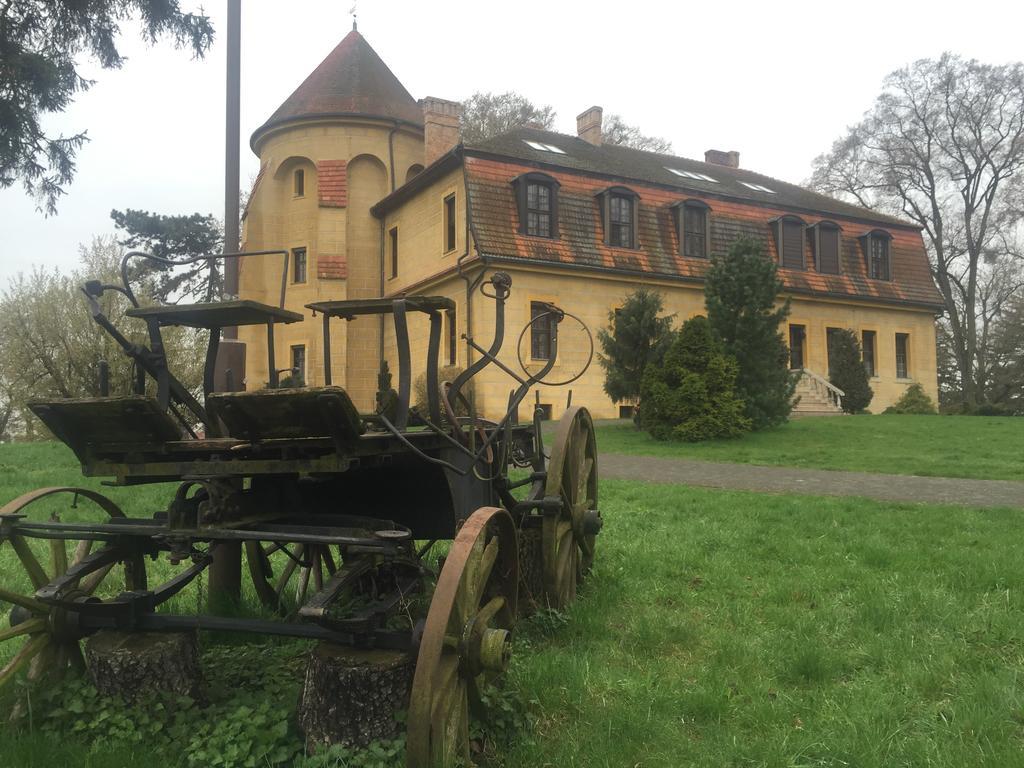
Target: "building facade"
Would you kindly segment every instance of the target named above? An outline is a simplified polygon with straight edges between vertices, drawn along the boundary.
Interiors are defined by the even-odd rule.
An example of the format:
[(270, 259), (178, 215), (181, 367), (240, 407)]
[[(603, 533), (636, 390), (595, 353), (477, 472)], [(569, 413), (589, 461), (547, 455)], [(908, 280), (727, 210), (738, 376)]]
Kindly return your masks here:
[[(870, 410), (882, 411), (915, 381), (936, 398), (935, 316), (941, 309), (918, 227), (740, 168), (738, 152), (707, 151), (704, 162), (603, 144), (599, 107), (579, 115), (577, 136), (523, 127), (473, 146), (459, 142), (458, 104), (433, 97), (415, 101), (355, 29), (253, 136), (252, 145), (262, 164), (244, 219), (245, 250), (284, 249), (290, 253), (286, 307), (309, 314), (302, 306), (316, 300), (424, 294), (449, 296), (457, 306), (445, 316), (441, 363), (466, 366), (475, 356), (464, 336), (487, 348), (494, 334), (493, 303), (479, 292), (480, 278), (501, 270), (513, 278), (500, 360), (534, 372), (551, 352), (544, 321), (531, 324), (549, 302), (573, 314), (561, 326), (556, 364), (544, 381), (559, 382), (576, 376), (590, 356), (590, 343), (580, 321), (593, 333), (609, 324), (609, 315), (640, 284), (659, 290), (678, 322), (704, 312), (702, 283), (712, 253), (723, 253), (741, 235), (762, 241), (767, 258), (776, 260), (792, 310), (788, 325), (792, 366), (827, 378), (831, 329), (851, 328), (861, 338), (875, 396)], [(374, 316), (332, 326), (332, 379), (346, 388), (359, 409), (372, 408), (381, 357), (396, 365), (391, 325)], [(308, 384), (323, 383), (321, 322), (311, 318), (279, 330), (275, 351), (280, 367), (300, 367)], [(281, 262), (271, 257), (253, 257), (240, 265), (240, 295), (276, 304), (281, 284)], [(595, 363), (571, 385), (573, 401), (587, 404), (597, 418), (625, 415), (630, 404), (612, 402), (603, 391), (603, 370)], [(477, 406), (488, 417), (503, 413), (513, 381), (492, 365), (476, 379)], [(539, 384), (531, 394), (523, 416), (539, 401), (556, 419), (566, 405), (567, 389)], [(240, 339), (252, 346), (246, 387), (262, 387), (269, 373), (258, 368), (266, 340), (241, 328)], [(426, 320), (410, 328), (416, 372), (425, 370)]]

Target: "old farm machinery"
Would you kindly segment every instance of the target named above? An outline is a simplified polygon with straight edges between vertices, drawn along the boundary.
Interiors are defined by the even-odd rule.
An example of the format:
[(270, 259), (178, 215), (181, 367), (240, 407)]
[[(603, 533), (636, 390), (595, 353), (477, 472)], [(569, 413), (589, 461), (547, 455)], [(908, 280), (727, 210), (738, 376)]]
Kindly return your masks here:
[[(555, 366), (563, 310), (551, 305), (530, 324), (545, 323), (551, 354), (537, 372), (520, 374), (500, 360), (511, 279), (498, 271), (478, 285), (493, 307), (494, 335), (487, 348), (467, 337), (477, 359), (450, 383), (437, 384), (442, 312), (455, 306), (449, 298), (426, 296), (312, 303), (306, 308), (324, 320), (324, 386), (281, 388), (274, 362), (274, 327), (304, 319), (284, 306), (284, 282), (279, 306), (244, 300), (188, 305), (140, 306), (129, 283), (129, 258), (156, 258), (135, 252), (124, 258), (121, 286), (90, 282), (84, 289), (93, 317), (133, 360), (135, 375), (131, 394), (109, 394), (103, 382), (100, 397), (31, 403), (31, 409), (77, 456), (84, 474), (120, 486), (175, 482), (165, 507), (132, 517), (102, 493), (78, 487), (43, 488), (16, 498), (0, 510), (0, 544), (12, 548), (25, 573), (0, 585), (0, 605), (6, 615), (0, 641), (10, 646), (0, 685), (25, 672), (31, 677), (84, 667), (81, 641), (98, 632), (151, 633), (215, 630), (306, 638), (343, 647), (401, 652), (416, 660), (406, 714), (408, 766), (451, 766), (469, 760), (468, 712), (483, 681), (507, 668), (512, 630), (522, 604), (531, 601), (562, 609), (574, 599), (578, 580), (590, 569), (600, 526), (595, 430), (586, 408), (569, 407), (545, 449), (538, 410), (530, 424), (517, 424), (518, 407)], [(367, 315), (389, 316), (395, 332), (399, 387), (378, 397), (387, 407), (361, 415), (343, 388), (331, 384), (331, 323)], [(208, 571), (220, 551), (243, 546), (251, 590), (266, 610), (256, 618), (186, 610), (173, 597)], [(268, 341), (268, 386), (248, 391), (213, 392), (221, 328), (265, 325)], [(206, 330), (210, 335), (202, 393), (192, 392), (169, 369), (161, 330), (172, 325)], [(489, 364), (499, 367), (515, 380), (504, 417), (492, 422), (475, 415), (466, 384)], [(427, 322), (427, 406), (421, 414), (409, 407), (412, 372), (409, 322)], [(145, 323), (148, 343), (132, 343), (102, 311), (99, 300), (107, 290), (123, 293), (131, 304), (124, 321)], [(69, 522), (32, 513), (54, 497), (92, 504), (96, 520)]]

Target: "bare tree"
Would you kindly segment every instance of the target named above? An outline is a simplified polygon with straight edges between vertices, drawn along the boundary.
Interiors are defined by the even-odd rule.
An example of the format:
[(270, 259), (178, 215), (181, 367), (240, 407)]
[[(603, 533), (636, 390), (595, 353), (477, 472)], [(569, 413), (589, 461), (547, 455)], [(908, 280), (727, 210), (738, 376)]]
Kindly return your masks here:
[[(32, 423), (25, 415), (25, 405), (29, 400), (96, 396), (98, 392), (98, 361), (109, 362), (111, 390), (122, 395), (130, 391), (133, 378), (131, 361), (117, 344), (93, 322), (80, 287), (90, 278), (113, 283), (119, 282), (120, 259), (124, 249), (111, 238), (97, 238), (90, 247), (81, 249), (82, 268), (69, 275), (37, 268), (27, 275), (18, 274), (0, 295), (0, 418), (7, 412), (6, 425), (9, 430), (16, 419), (25, 428)], [(165, 340), (172, 371), (191, 389), (197, 389), (201, 380), (201, 338), (189, 329), (168, 328)], [(134, 344), (148, 344), (144, 323), (123, 316), (129, 305), (124, 296), (108, 290), (99, 301), (104, 312)]]
[(672, 145), (669, 140), (659, 137), (646, 135), (642, 133), (638, 127), (626, 123), (621, 116), (612, 113), (604, 121), (602, 136), (603, 143), (625, 146), (636, 149), (660, 153), (672, 153)]
[(1024, 194), (1024, 65), (992, 66), (946, 53), (936, 60), (921, 60), (888, 76), (883, 92), (865, 118), (815, 161), (811, 184), (818, 190), (851, 200), (867, 207), (907, 217), (922, 227), (932, 266), (932, 272), (944, 302), (949, 345), (956, 364), (960, 401), (969, 408), (985, 400), (990, 368), (986, 360), (987, 331), (1020, 284), (1012, 279), (1015, 269), (1004, 265), (1022, 259), (1021, 213)]
[[(525, 97), (515, 92), (496, 94), (488, 92), (476, 92), (464, 103), (461, 124), (462, 140), (469, 144), (483, 141), (519, 127), (534, 127), (548, 130), (552, 129), (557, 114), (551, 105), (537, 106)], [(667, 153), (672, 151), (671, 142), (662, 138), (643, 134), (638, 127), (626, 123), (621, 116), (613, 114), (605, 117), (602, 131), (604, 144), (620, 145), (648, 151)]]
[(537, 106), (520, 94), (513, 92), (497, 94), (489, 92), (476, 92), (464, 103), (461, 125), (462, 140), (470, 144), (479, 142), (519, 127), (531, 126), (549, 130), (553, 125), (556, 113), (550, 105)]

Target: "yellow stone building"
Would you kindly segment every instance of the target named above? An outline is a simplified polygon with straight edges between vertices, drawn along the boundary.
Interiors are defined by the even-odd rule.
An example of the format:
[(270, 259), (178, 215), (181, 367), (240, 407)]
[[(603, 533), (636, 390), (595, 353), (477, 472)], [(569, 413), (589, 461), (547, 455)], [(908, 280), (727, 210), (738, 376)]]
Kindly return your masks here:
[[(851, 328), (861, 337), (875, 395), (870, 409), (877, 412), (892, 404), (913, 381), (937, 399), (934, 319), (941, 308), (918, 227), (740, 168), (738, 152), (707, 151), (704, 162), (602, 144), (600, 107), (581, 113), (576, 137), (525, 127), (473, 146), (459, 143), (459, 104), (430, 96), (417, 103), (358, 32), (354, 29), (251, 138), (261, 168), (244, 217), (243, 250), (285, 249), (289, 254), (285, 307), (308, 315), (306, 321), (277, 329), (275, 351), (278, 368), (299, 367), (309, 385), (323, 383), (323, 325), (303, 306), (314, 301), (422, 294), (450, 296), (457, 306), (445, 319), (441, 364), (467, 365), (476, 357), (463, 335), (488, 348), (493, 335), (493, 303), (479, 292), (480, 279), (502, 270), (513, 278), (500, 360), (517, 370), (519, 356), (531, 371), (543, 364), (550, 344), (540, 321), (526, 328), (547, 301), (573, 314), (594, 332), (608, 324), (608, 316), (639, 284), (658, 289), (679, 321), (703, 312), (702, 280), (711, 252), (722, 252), (741, 234), (759, 238), (779, 268), (792, 308), (789, 327), (793, 367), (807, 371), (802, 383), (803, 410), (830, 411), (827, 350), (830, 329)], [(387, 318), (367, 317), (351, 321), (332, 320), (332, 382), (345, 387), (360, 410), (372, 410), (381, 357), (396, 371), (393, 332)], [(281, 257), (252, 257), (239, 263), (239, 295), (276, 305), (282, 285)], [(578, 373), (590, 353), (588, 339), (574, 319), (566, 319), (559, 337), (558, 360), (546, 381), (561, 381)], [(603, 371), (596, 362), (571, 386), (573, 402), (586, 404), (597, 419), (625, 415), (630, 405), (612, 402), (603, 391)], [(513, 380), (492, 365), (476, 379), (476, 405), (488, 417), (503, 414)], [(242, 327), (238, 337), (249, 347), (246, 387), (257, 388), (268, 382), (264, 335)], [(557, 418), (565, 407), (569, 388), (539, 385), (523, 407), (523, 418), (538, 401)], [(415, 372), (425, 371), (427, 320), (410, 320)]]

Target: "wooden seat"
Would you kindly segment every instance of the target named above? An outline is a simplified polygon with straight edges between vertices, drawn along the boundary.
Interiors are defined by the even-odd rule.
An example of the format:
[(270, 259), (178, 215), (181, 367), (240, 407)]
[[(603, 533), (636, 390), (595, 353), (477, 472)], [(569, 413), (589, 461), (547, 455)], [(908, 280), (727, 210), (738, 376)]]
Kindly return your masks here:
[(251, 392), (213, 393), (207, 399), (207, 408), (213, 417), (220, 419), (230, 436), (251, 441), (319, 437), (332, 437), (339, 448), (353, 444), (365, 429), (358, 412), (344, 389), (340, 387), (327, 386), (260, 390)]
[[(396, 299), (388, 298), (375, 298), (369, 299), (326, 301), (316, 302), (305, 305), (309, 309), (326, 315), (350, 320), (361, 315), (388, 314), (393, 312)], [(398, 297), (398, 300), (404, 301), (406, 310), (427, 313), (456, 309), (455, 303), (451, 298), (440, 296), (414, 296)]]
[(298, 313), (250, 300), (229, 301), (197, 304), (163, 305), (133, 308), (126, 311), (126, 316), (157, 321), (163, 326), (184, 326), (209, 329), (250, 325), (264, 325), (270, 323), (293, 323), (303, 320), (303, 316)]
[(154, 398), (140, 395), (133, 396), (73, 399), (28, 403), (29, 407), (58, 438), (73, 450), (82, 463), (88, 463), (89, 455), (106, 452), (123, 452), (136, 445), (140, 451), (145, 446), (158, 446), (167, 441), (182, 439), (182, 430), (176, 421), (160, 407)]

